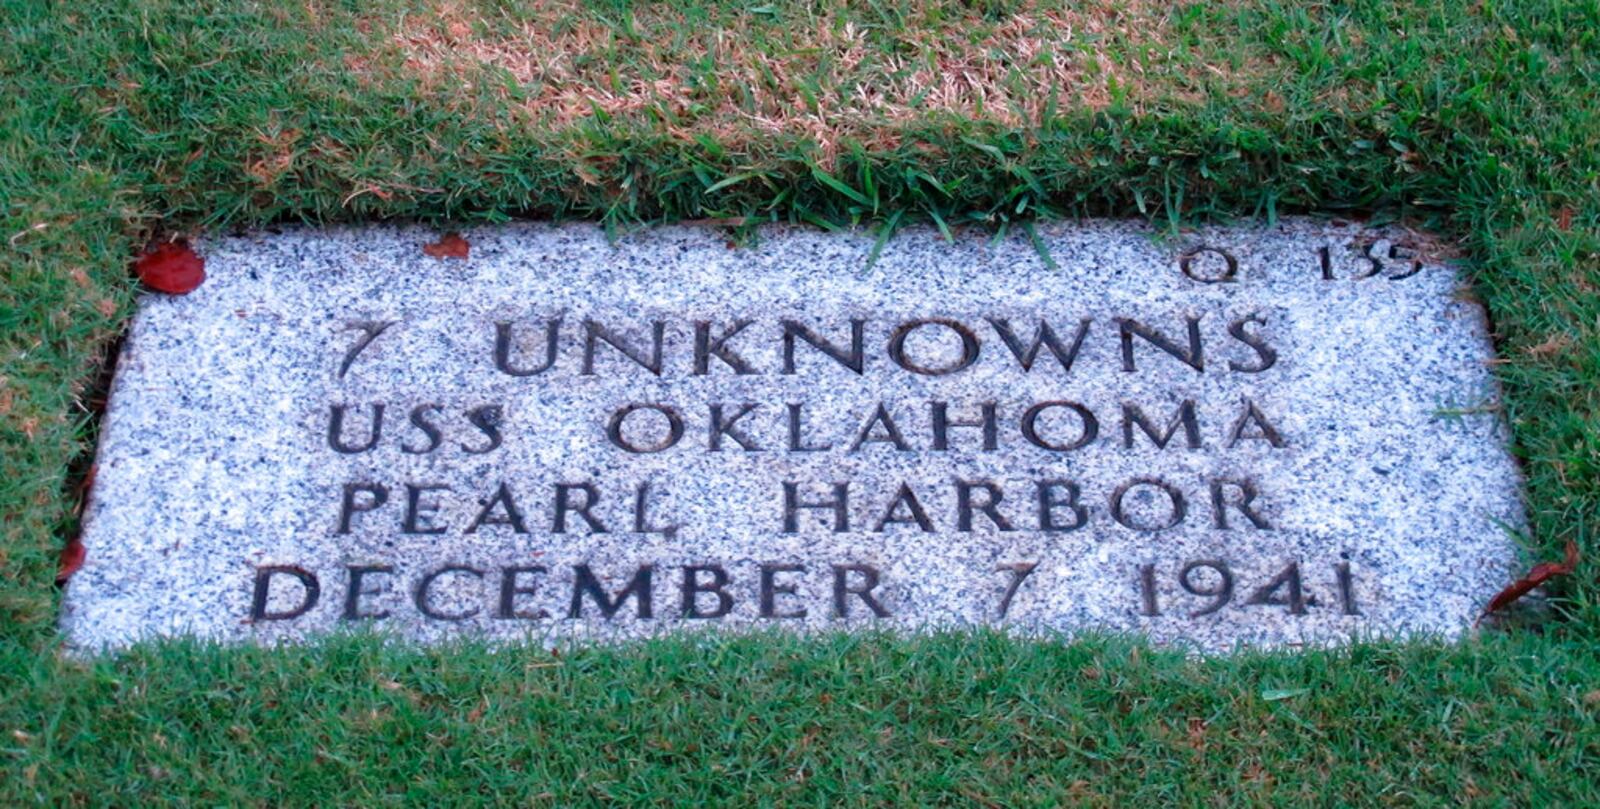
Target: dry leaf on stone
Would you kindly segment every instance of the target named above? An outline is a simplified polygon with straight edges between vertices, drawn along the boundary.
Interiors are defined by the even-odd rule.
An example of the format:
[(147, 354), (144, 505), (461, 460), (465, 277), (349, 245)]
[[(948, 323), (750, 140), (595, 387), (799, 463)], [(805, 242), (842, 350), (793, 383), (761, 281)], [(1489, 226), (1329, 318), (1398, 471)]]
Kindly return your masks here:
[(1516, 601), (1537, 587), (1557, 576), (1570, 574), (1574, 571), (1579, 560), (1579, 552), (1575, 541), (1568, 539), (1565, 550), (1565, 559), (1561, 562), (1543, 562), (1534, 566), (1527, 575), (1504, 588), (1491, 599), (1478, 621)]
[[(56, 582), (57, 586), (62, 586), (83, 565), (86, 558), (86, 551), (79, 535), (75, 534), (68, 539), (60, 554)], [(74, 514), (80, 516), (87, 503), (89, 491), (93, 485), (98, 466), (91, 464), (76, 488), (76, 503)]]
[(145, 253), (135, 260), (133, 269), (140, 281), (152, 289), (169, 294), (181, 295), (191, 292), (205, 281), (204, 262), (185, 242), (166, 242)]
[(79, 537), (75, 535), (68, 540), (61, 552), (56, 580), (57, 587), (64, 585), (68, 579), (82, 567), (86, 558), (86, 550)]
[(437, 243), (423, 245), (423, 251), (427, 256), (439, 259), (454, 258), (463, 260), (468, 258), (470, 246), (468, 242), (454, 231), (443, 235)]

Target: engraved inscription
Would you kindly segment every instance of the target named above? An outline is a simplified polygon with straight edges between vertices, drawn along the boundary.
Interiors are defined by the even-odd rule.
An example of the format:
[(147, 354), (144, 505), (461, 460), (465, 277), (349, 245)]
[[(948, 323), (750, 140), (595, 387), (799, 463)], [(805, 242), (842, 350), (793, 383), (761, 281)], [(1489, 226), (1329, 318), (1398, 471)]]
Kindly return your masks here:
[[(1146, 313), (1030, 322), (999, 316), (913, 318), (881, 323), (863, 317), (831, 321), (659, 318), (640, 324), (565, 315), (493, 323), (483, 342), (485, 364), (512, 379), (638, 375), (661, 377), (911, 374), (932, 379), (960, 375), (987, 357), (1015, 374), (1056, 374), (1069, 381), (1095, 340), (1116, 374), (1269, 376), (1281, 358), (1269, 312)], [(593, 419), (605, 446), (625, 458), (674, 452), (868, 455), (934, 453), (965, 455), (1021, 451), (1046, 459), (1085, 453), (1243, 453), (1243, 459), (1292, 447), (1279, 415), (1251, 397), (1201, 401), (1179, 383), (1168, 396), (1089, 403), (1065, 398), (1012, 404), (989, 400), (871, 401), (813, 416), (811, 401), (638, 399), (601, 412), (566, 416)], [(463, 622), (483, 615), (497, 621), (719, 619), (748, 614), (755, 619), (891, 617), (895, 584), (879, 566), (847, 558), (825, 563), (700, 559), (686, 565), (647, 564), (601, 573), (592, 564), (484, 566), (461, 561), (391, 560), (320, 571), (294, 564), (259, 564), (251, 581), (250, 620), (259, 623), (294, 621), (317, 609), (337, 609), (341, 621), (382, 621), (405, 611), (429, 622)], [(1091, 484), (1068, 477), (913, 479), (876, 485), (841, 477), (784, 480), (771, 496), (774, 535), (995, 534), (1057, 535), (1112, 530), (1150, 536), (1192, 525), (1218, 532), (1271, 532), (1278, 518), (1272, 495), (1248, 475), (1216, 474), (1178, 483), (1133, 460), (1117, 484)], [(571, 534), (677, 535), (654, 512), (675, 488), (670, 480), (589, 479), (533, 486), (516, 479), (486, 479), (469, 488), (436, 481), (383, 476), (347, 481), (329, 504), (328, 529), (333, 535), (464, 536), (487, 532), (540, 538)], [(325, 447), (338, 457), (397, 451), (405, 456), (489, 456), (518, 437), (506, 431), (506, 403), (447, 405), (436, 400), (346, 401), (326, 405)], [(1298, 561), (1241, 596), (1228, 561), (1206, 559), (1185, 561), (1173, 572), (1153, 563), (1138, 566), (1138, 615), (1202, 619), (1229, 607), (1281, 606), (1292, 616), (1322, 604), (1303, 582)], [(1185, 275), (1207, 283), (1238, 280), (1239, 261), (1226, 249), (1206, 246), (1179, 258)], [(1034, 584), (1040, 560), (1000, 564), (1004, 580), (993, 616), (1012, 619), (1020, 593), (1049, 587), (1048, 576)], [(341, 380), (365, 349), (399, 321), (349, 321), (362, 335), (336, 359)], [(1346, 614), (1357, 615), (1351, 566), (1341, 561), (1331, 589)], [(870, 334), (886, 335), (875, 354)], [(763, 368), (756, 354), (781, 360)], [(776, 350), (752, 351), (763, 338)]]
[(430, 641), (465, 635), (548, 641), (647, 636), (675, 628), (902, 629), (988, 624), (1019, 631), (1130, 631), (1216, 650), (1412, 631), (1447, 634), (1467, 625), (1512, 559), (1500, 527), (1520, 525), (1513, 465), (1487, 406), (1460, 416), (1446, 404), (1495, 396), (1482, 317), (1434, 257), (1446, 248), (1405, 229), (1287, 218), (1266, 228), (1185, 230), (1175, 245), (1132, 222), (1039, 226), (1030, 238), (903, 233), (864, 271), (873, 239), (776, 227), (745, 248), (695, 228), (646, 229), (609, 241), (599, 229), (519, 224), (483, 228), (468, 262), (423, 262), (404, 228), (218, 239), (205, 294), (143, 301), (99, 447), (102, 480), (84, 518), (88, 561), (66, 594), (69, 634), (107, 644), (187, 626), (223, 639), (274, 642), (344, 627)]

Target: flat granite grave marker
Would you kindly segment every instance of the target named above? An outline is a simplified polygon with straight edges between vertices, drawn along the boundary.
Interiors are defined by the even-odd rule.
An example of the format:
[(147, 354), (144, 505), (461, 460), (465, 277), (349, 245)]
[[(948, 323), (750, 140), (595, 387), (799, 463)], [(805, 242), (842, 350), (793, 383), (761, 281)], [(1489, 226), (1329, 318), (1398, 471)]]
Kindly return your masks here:
[(542, 640), (643, 635), (680, 627), (901, 628), (993, 623), (1026, 630), (1120, 630), (1209, 649), (1331, 641), (1371, 634), (1459, 633), (1510, 575), (1521, 485), (1498, 412), (1483, 311), (1403, 233), (1295, 219), (1271, 228), (1206, 230), (1163, 244), (1138, 225), (1105, 222), (1041, 227), (1038, 236), (1057, 266), (1047, 268), (1031, 241), (903, 231), (868, 268), (873, 236), (770, 228), (753, 247), (732, 249), (718, 231), (667, 227), (609, 242), (597, 227), (525, 224), (472, 230), (467, 261), (427, 258), (421, 228), (298, 229), (204, 242), (210, 280), (188, 297), (145, 296), (116, 370), (83, 537), (88, 560), (67, 587), (63, 623), (77, 648), (115, 647), (149, 635), (193, 634), (225, 640), (278, 640), (359, 624), (427, 641), (465, 633)]

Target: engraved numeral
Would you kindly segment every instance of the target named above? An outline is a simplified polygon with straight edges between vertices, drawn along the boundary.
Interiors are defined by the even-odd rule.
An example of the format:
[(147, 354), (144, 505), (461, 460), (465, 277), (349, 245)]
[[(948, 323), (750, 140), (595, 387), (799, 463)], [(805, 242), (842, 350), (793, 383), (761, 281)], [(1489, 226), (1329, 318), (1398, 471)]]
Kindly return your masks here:
[[(1350, 275), (1347, 280), (1359, 281), (1380, 277), (1391, 281), (1407, 279), (1417, 274), (1424, 265), (1415, 250), (1407, 246), (1393, 243), (1382, 239), (1360, 246), (1359, 254), (1367, 263), (1367, 268)], [(1316, 249), (1318, 267), (1322, 281), (1336, 281), (1332, 248), (1324, 244)], [(1393, 269), (1388, 262), (1408, 262), (1398, 270)], [(1350, 251), (1357, 252), (1356, 247), (1352, 246)], [(1379, 249), (1386, 244), (1387, 249)], [(1385, 274), (1385, 270), (1390, 270), (1390, 274)]]
[(999, 608), (998, 617), (1003, 618), (1007, 616), (1013, 599), (1023, 582), (1038, 566), (1038, 562), (1029, 562), (1004, 565), (997, 567), (995, 572), (1011, 572), (1012, 576), (1003, 595)]
[[(1298, 563), (1290, 563), (1284, 570), (1271, 580), (1256, 590), (1246, 601), (1246, 605), (1286, 605), (1290, 614), (1297, 615), (1306, 614), (1307, 601), (1304, 595)], [(1277, 594), (1280, 590), (1286, 590), (1284, 597)]]
[(1335, 565), (1336, 575), (1340, 597), (1342, 613), (1346, 615), (1361, 615), (1356, 603), (1351, 570), (1348, 562), (1341, 562)]
[(1155, 570), (1153, 564), (1140, 565), (1140, 582), (1143, 605), (1143, 614), (1147, 616), (1160, 616), (1155, 583)]
[[(1271, 578), (1248, 591), (1249, 595), (1238, 601), (1234, 599), (1239, 584), (1235, 573), (1226, 561), (1219, 559), (1188, 560), (1174, 577), (1178, 590), (1200, 601), (1194, 610), (1183, 614), (1192, 619), (1216, 613), (1232, 603), (1239, 607), (1268, 606), (1284, 607), (1289, 615), (1307, 615), (1310, 608), (1322, 606), (1305, 587), (1300, 562), (1290, 562)], [(1142, 564), (1137, 567), (1141, 616), (1156, 617), (1162, 616), (1156, 564)], [(1362, 615), (1357, 603), (1351, 564), (1342, 561), (1333, 565), (1333, 581), (1338, 593), (1340, 615)]]
[(340, 366), (338, 373), (338, 378), (342, 379), (360, 354), (383, 333), (398, 321), (354, 321), (346, 323), (345, 331), (360, 329), (363, 333), (347, 351)]
[[(1208, 615), (1218, 611), (1231, 600), (1233, 592), (1233, 576), (1226, 563), (1219, 560), (1199, 560), (1188, 563), (1179, 573), (1179, 583), (1184, 590), (1192, 595), (1214, 598), (1210, 604), (1188, 615), (1192, 618)], [(1216, 580), (1214, 585), (1202, 588), (1192, 578), (1193, 574), (1200, 569), (1208, 569), (1212, 571)]]

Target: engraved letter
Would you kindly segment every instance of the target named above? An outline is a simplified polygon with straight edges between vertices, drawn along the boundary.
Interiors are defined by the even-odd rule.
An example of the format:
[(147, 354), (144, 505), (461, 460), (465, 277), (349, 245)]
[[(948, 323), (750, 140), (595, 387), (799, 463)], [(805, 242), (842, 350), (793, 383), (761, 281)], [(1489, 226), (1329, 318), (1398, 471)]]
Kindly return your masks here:
[(1070, 371), (1092, 322), (1090, 318), (1081, 319), (1070, 348), (1064, 349), (1050, 325), (1041, 319), (1032, 344), (1025, 349), (1021, 341), (1011, 328), (1007, 320), (990, 318), (989, 322), (1016, 358), (1025, 372), (1029, 372), (1042, 347), (1048, 347), (1062, 367), (1064, 372)]
[[(681, 588), (682, 612), (684, 617), (690, 619), (711, 619), (724, 617), (732, 610), (733, 598), (724, 589), (729, 581), (729, 576), (721, 565), (705, 565), (703, 566), (684, 566), (682, 570), (683, 577)], [(718, 602), (716, 608), (709, 611), (703, 611), (699, 608), (697, 596), (702, 593), (714, 594)], [(698, 579), (701, 572), (711, 573), (712, 581), (706, 584), (701, 584)]]
[(1130, 373), (1136, 370), (1133, 355), (1133, 337), (1137, 335), (1158, 348), (1183, 362), (1198, 372), (1204, 369), (1201, 337), (1199, 327), (1199, 317), (1187, 317), (1188, 350), (1184, 349), (1159, 332), (1132, 319), (1118, 317), (1123, 370)]
[(518, 610), (516, 606), (516, 597), (520, 595), (537, 595), (537, 586), (521, 587), (516, 579), (522, 573), (541, 574), (548, 572), (544, 566), (512, 566), (503, 568), (498, 609), (495, 618), (502, 619), (540, 620), (550, 616), (542, 607), (532, 612)]
[[(339, 521), (338, 534), (347, 534), (351, 533), (351, 522), (354, 514), (375, 510), (386, 502), (388, 495), (387, 487), (374, 483), (353, 483), (344, 485)], [(363, 504), (357, 504), (355, 497), (357, 492), (366, 492), (371, 497)]]
[[(649, 403), (633, 403), (615, 411), (607, 426), (607, 438), (616, 446), (629, 452), (639, 454), (653, 453), (665, 450), (675, 445), (682, 437), (684, 430), (683, 420), (676, 411), (667, 406)], [(626, 438), (623, 432), (623, 425), (628, 416), (641, 409), (653, 410), (666, 417), (668, 430), (665, 437), (653, 444), (640, 446), (636, 445)]]
[(803, 607), (793, 611), (779, 612), (777, 608), (777, 595), (794, 595), (797, 591), (797, 585), (791, 582), (779, 583), (776, 577), (781, 573), (797, 573), (804, 572), (804, 566), (799, 564), (774, 564), (762, 563), (759, 568), (760, 572), (760, 587), (759, 592), (760, 618), (803, 618), (807, 616), (807, 610)]
[(1124, 447), (1132, 449), (1134, 445), (1134, 426), (1139, 427), (1158, 449), (1165, 449), (1180, 426), (1184, 429), (1186, 446), (1190, 449), (1199, 449), (1202, 445), (1200, 433), (1193, 400), (1184, 400), (1164, 431), (1159, 431), (1150, 422), (1138, 406), (1127, 402), (1122, 403)]
[(840, 533), (848, 531), (848, 483), (836, 483), (832, 485), (834, 499), (814, 502), (803, 502), (799, 500), (796, 483), (787, 481), (783, 484), (784, 492), (784, 512), (783, 517), (784, 533), (798, 533), (798, 514), (800, 509), (832, 509), (834, 516), (833, 532)]
[(1259, 493), (1252, 481), (1244, 480), (1213, 480), (1210, 484), (1210, 491), (1213, 508), (1213, 524), (1216, 529), (1229, 530), (1230, 526), (1227, 519), (1227, 509), (1229, 505), (1225, 496), (1225, 489), (1230, 487), (1239, 491), (1241, 496), (1238, 502), (1232, 505), (1241, 512), (1257, 530), (1273, 530), (1269, 522), (1251, 507)]
[(658, 533), (670, 539), (676, 537), (677, 526), (654, 527), (650, 525), (647, 512), (650, 492), (653, 485), (647, 481), (636, 484), (635, 491), (633, 532), (642, 534), (647, 533)]
[[(889, 613), (872, 594), (872, 590), (878, 586), (880, 579), (879, 571), (872, 566), (860, 564), (852, 565), (832, 565), (834, 573), (833, 595), (836, 618), (849, 618), (849, 604), (847, 596), (856, 595), (870, 610), (877, 617), (887, 617)], [(848, 577), (850, 573), (860, 574), (862, 581), (859, 587), (851, 588), (848, 583)]]
[(497, 404), (479, 406), (467, 413), (470, 422), (489, 439), (488, 445), (481, 448), (474, 448), (462, 445), (463, 450), (469, 454), (483, 454), (493, 451), (502, 445), (502, 438), (499, 428), (503, 414), (502, 407)]
[(739, 375), (757, 374), (756, 370), (745, 361), (726, 347), (727, 342), (751, 324), (751, 320), (736, 320), (731, 328), (723, 332), (721, 336), (713, 340), (710, 334), (711, 326), (710, 322), (700, 321), (695, 322), (694, 375), (705, 375), (709, 373), (709, 358), (714, 355), (730, 367)]
[(980, 405), (981, 418), (974, 420), (965, 420), (951, 421), (948, 415), (948, 404), (943, 401), (931, 401), (933, 438), (932, 449), (936, 451), (947, 451), (949, 447), (948, 431), (952, 427), (982, 427), (983, 450), (990, 451), (997, 449), (997, 434), (996, 403), (986, 402)]
[(831, 444), (817, 446), (805, 444), (802, 434), (802, 423), (803, 403), (789, 403), (787, 407), (789, 432), (789, 442), (788, 449), (792, 452), (813, 452), (824, 451), (832, 448)]
[(545, 334), (545, 356), (542, 364), (533, 368), (518, 368), (513, 366), (511, 360), (511, 352), (514, 339), (511, 322), (501, 321), (496, 323), (496, 338), (494, 352), (495, 365), (498, 370), (514, 377), (526, 377), (541, 373), (551, 368), (556, 359), (561, 318), (557, 317), (546, 321)]
[(634, 577), (614, 598), (608, 596), (588, 565), (576, 565), (574, 586), (569, 611), (569, 618), (578, 618), (583, 616), (583, 596), (587, 594), (594, 601), (605, 619), (612, 619), (625, 601), (631, 597), (636, 599), (637, 617), (641, 619), (652, 619), (651, 583), (653, 564), (639, 567)]
[[(1039, 530), (1047, 532), (1060, 532), (1076, 530), (1085, 526), (1088, 518), (1087, 508), (1078, 503), (1081, 492), (1080, 487), (1072, 481), (1057, 479), (1037, 481), (1037, 493)], [(1071, 510), (1074, 518), (1072, 524), (1061, 524), (1056, 522), (1055, 511), (1056, 507), (1065, 507)], [(1064, 500), (1057, 497), (1055, 491), (1063, 488), (1067, 495)]]
[(794, 357), (795, 337), (799, 337), (857, 374), (862, 374), (864, 370), (864, 319), (851, 319), (851, 346), (848, 352), (840, 349), (834, 344), (819, 336), (807, 326), (798, 322), (786, 319), (781, 321), (783, 328), (783, 374), (792, 375), (796, 373), (796, 366)]
[[(1015, 530), (1011, 523), (998, 511), (998, 504), (1004, 498), (1000, 489), (995, 483), (985, 481), (973, 482), (956, 480), (958, 507), (958, 530), (970, 533), (973, 529), (973, 511), (981, 511), (1001, 531), (1011, 531)], [(981, 489), (987, 493), (982, 502), (973, 503), (972, 494), (973, 489)]]
[(591, 320), (584, 320), (585, 332), (582, 375), (594, 375), (594, 360), (597, 341), (604, 341), (626, 357), (657, 376), (661, 375), (663, 368), (663, 351), (665, 323), (661, 321), (652, 321), (652, 343), (651, 352), (648, 357), (640, 350), (628, 344), (625, 340), (599, 324)]
[[(1093, 413), (1081, 404), (1068, 401), (1047, 401), (1032, 406), (1025, 412), (1021, 422), (1021, 429), (1025, 438), (1035, 445), (1045, 449), (1062, 452), (1076, 450), (1092, 442), (1098, 435), (1098, 422)], [(1081, 432), (1077, 439), (1069, 443), (1053, 443), (1042, 438), (1038, 432), (1038, 417), (1048, 410), (1057, 407), (1064, 407), (1072, 410), (1077, 414), (1082, 424)]]
[[(1232, 448), (1243, 440), (1265, 440), (1274, 448), (1284, 448), (1285, 443), (1278, 431), (1269, 423), (1251, 400), (1244, 399), (1245, 411), (1234, 424), (1229, 433), (1228, 448)], [(1246, 429), (1253, 424), (1255, 428), (1252, 434), (1246, 434)]]
[[(1154, 532), (1174, 527), (1183, 521), (1186, 515), (1186, 502), (1181, 492), (1172, 485), (1155, 478), (1141, 478), (1128, 482), (1114, 491), (1111, 500), (1111, 513), (1116, 522), (1126, 527), (1143, 532)], [(1148, 486), (1157, 488), (1166, 495), (1170, 504), (1169, 515), (1165, 524), (1155, 525), (1140, 525), (1131, 520), (1124, 510), (1124, 498), (1137, 486)]]
[(725, 435), (731, 438), (744, 449), (748, 451), (761, 451), (759, 446), (746, 434), (736, 426), (738, 421), (753, 411), (758, 406), (753, 403), (743, 403), (733, 415), (725, 418), (722, 403), (710, 404), (710, 434), (708, 452), (719, 452), (722, 448), (722, 437)]
[(1266, 319), (1253, 313), (1230, 324), (1228, 328), (1229, 335), (1254, 350), (1259, 359), (1255, 365), (1248, 365), (1229, 360), (1229, 368), (1235, 372), (1258, 373), (1267, 370), (1275, 365), (1278, 355), (1259, 335), (1250, 334), (1245, 328), (1246, 324), (1266, 325)]
[[(890, 443), (899, 451), (908, 453), (912, 449), (905, 441), (883, 404), (880, 402), (873, 416), (863, 425), (850, 449), (851, 452), (857, 452), (865, 443)], [(874, 428), (881, 426), (881, 434), (873, 434)]]
[[(980, 345), (974, 333), (968, 328), (955, 320), (938, 318), (908, 321), (898, 326), (892, 334), (888, 346), (888, 353), (892, 360), (906, 370), (922, 375), (937, 376), (947, 375), (961, 370), (969, 366), (979, 358)], [(962, 353), (960, 358), (946, 365), (937, 368), (920, 365), (905, 355), (905, 341), (909, 334), (917, 329), (928, 325), (940, 325), (956, 333), (962, 344)]]
[[(282, 620), (294, 619), (303, 615), (315, 606), (320, 596), (320, 586), (316, 576), (303, 568), (296, 566), (264, 566), (258, 568), (256, 573), (250, 617), (251, 621)], [(276, 575), (292, 576), (301, 583), (303, 593), (299, 604), (289, 609), (277, 611), (268, 611), (271, 580)]]
[[(590, 514), (590, 510), (599, 499), (598, 489), (591, 483), (585, 482), (576, 484), (557, 484), (554, 510), (553, 533), (564, 533), (568, 530), (566, 517), (569, 510), (582, 517), (589, 526), (592, 533), (606, 533), (607, 530), (600, 521)], [(569, 494), (574, 491), (584, 492), (584, 501), (575, 507), (569, 501)]]
[(407, 508), (402, 527), (402, 534), (443, 534), (447, 529), (442, 526), (429, 526), (423, 525), (439, 508), (436, 503), (422, 503), (422, 497), (425, 493), (433, 491), (451, 491), (450, 487), (442, 484), (431, 484), (423, 485), (407, 484)]
[(456, 565), (444, 567), (426, 574), (417, 584), (414, 594), (414, 602), (419, 613), (430, 619), (448, 621), (461, 621), (470, 618), (478, 613), (481, 609), (475, 606), (468, 610), (457, 613), (445, 613), (434, 610), (429, 600), (430, 590), (435, 581), (442, 576), (453, 573), (458, 573), (474, 577), (480, 580), (484, 577), (484, 571), (469, 567)]
[[(1236, 258), (1226, 251), (1221, 249), (1203, 245), (1179, 257), (1179, 263), (1180, 269), (1186, 277), (1202, 283), (1210, 284), (1235, 281), (1238, 269), (1238, 262)], [(1223, 258), (1225, 266), (1221, 274), (1213, 277), (1196, 274), (1193, 266), (1196, 259), (1203, 253), (1212, 253)]]
[(355, 454), (373, 449), (378, 443), (381, 433), (381, 428), (385, 406), (377, 403), (371, 405), (372, 414), (370, 432), (366, 443), (359, 446), (347, 445), (343, 439), (343, 424), (347, 405), (332, 405), (328, 436), (328, 442), (335, 451), (346, 454)]
[(442, 432), (428, 417), (428, 413), (440, 410), (442, 406), (435, 404), (423, 404), (412, 409), (409, 416), (410, 423), (423, 432), (429, 442), (426, 447), (419, 449), (414, 448), (409, 444), (402, 444), (402, 451), (408, 454), (425, 454), (430, 453), (439, 447), (442, 442)]
[[(502, 482), (493, 498), (491, 498), (464, 532), (468, 534), (475, 533), (482, 525), (510, 525), (514, 533), (523, 534), (527, 533), (522, 513), (517, 507), (506, 483)], [(506, 511), (505, 516), (491, 516), (497, 505)]]
[(348, 587), (343, 611), (340, 620), (377, 619), (385, 618), (390, 614), (388, 610), (371, 613), (364, 613), (360, 607), (360, 598), (365, 595), (378, 595), (383, 593), (385, 588), (381, 586), (375, 589), (366, 589), (363, 579), (370, 574), (388, 575), (393, 573), (393, 566), (348, 566)]
[[(908, 484), (902, 483), (895, 498), (890, 504), (874, 530), (881, 534), (889, 524), (898, 524), (915, 523), (923, 532), (932, 532), (934, 529), (923, 508), (910, 488)], [(909, 511), (909, 516), (899, 517), (897, 513), (903, 504)]]

